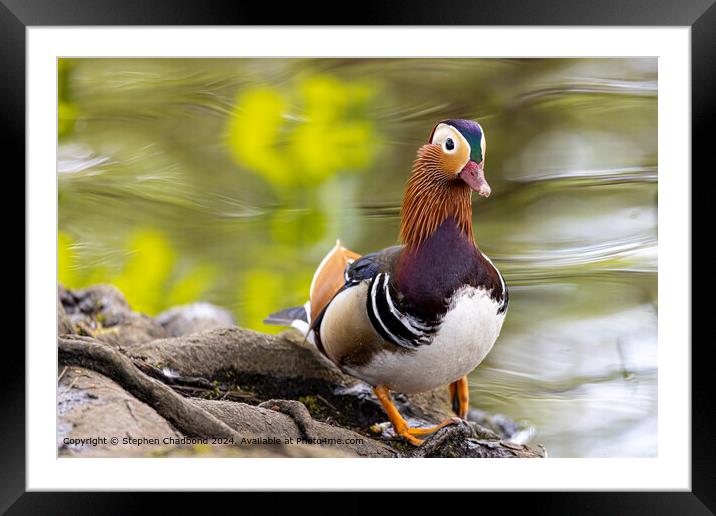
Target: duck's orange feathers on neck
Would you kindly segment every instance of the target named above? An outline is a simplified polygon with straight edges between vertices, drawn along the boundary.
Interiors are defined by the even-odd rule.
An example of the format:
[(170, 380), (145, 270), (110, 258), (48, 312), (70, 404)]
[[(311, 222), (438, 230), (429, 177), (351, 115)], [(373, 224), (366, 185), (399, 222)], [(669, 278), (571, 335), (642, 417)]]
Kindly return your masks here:
[(474, 242), (472, 228), (471, 189), (465, 182), (445, 172), (440, 166), (440, 146), (428, 144), (419, 149), (417, 158), (414, 163), (412, 173), (408, 181), (401, 210), (400, 240), (409, 248), (416, 248), (436, 230), (445, 219), (452, 216), (465, 237)]

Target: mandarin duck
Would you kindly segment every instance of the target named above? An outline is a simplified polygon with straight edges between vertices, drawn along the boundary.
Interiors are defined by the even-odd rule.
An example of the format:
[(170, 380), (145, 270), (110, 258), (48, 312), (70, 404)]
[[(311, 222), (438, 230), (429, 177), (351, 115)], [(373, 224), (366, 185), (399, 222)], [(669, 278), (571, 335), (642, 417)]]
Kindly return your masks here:
[[(482, 362), (498, 337), (508, 308), (508, 292), (504, 279), (492, 262), (477, 246), (472, 229), (472, 191), (487, 198), (492, 191), (484, 176), (486, 144), (481, 125), (471, 120), (444, 120), (434, 127), (427, 143), (419, 149), (403, 198), (399, 237), (402, 244), (362, 256), (337, 244), (323, 259), (314, 274), (306, 305), (275, 312), (264, 321), (268, 324), (290, 325), (302, 330), (307, 339), (344, 372), (369, 384), (389, 417), (396, 433), (416, 446), (424, 442), (419, 438), (466, 417), (469, 405), (468, 374)], [(460, 418), (451, 418), (428, 428), (410, 427), (393, 402), (390, 391), (412, 394), (431, 390), (449, 384), (453, 409)]]

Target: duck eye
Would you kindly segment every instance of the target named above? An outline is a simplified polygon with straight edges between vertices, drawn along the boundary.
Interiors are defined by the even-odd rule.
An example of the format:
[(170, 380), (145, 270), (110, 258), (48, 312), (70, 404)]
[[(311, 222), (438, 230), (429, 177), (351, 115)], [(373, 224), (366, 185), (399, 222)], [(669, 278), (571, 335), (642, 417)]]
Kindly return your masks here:
[(446, 150), (451, 151), (453, 150), (455, 146), (454, 142), (452, 138), (447, 138), (445, 142), (445, 148)]

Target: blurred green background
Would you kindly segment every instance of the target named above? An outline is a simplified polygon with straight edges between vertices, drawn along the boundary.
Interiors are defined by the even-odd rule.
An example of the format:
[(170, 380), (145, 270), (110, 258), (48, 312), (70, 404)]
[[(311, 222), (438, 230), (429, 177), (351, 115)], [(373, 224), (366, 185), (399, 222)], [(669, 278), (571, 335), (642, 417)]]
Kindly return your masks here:
[(511, 304), (501, 336), (487, 360), (470, 376), (473, 405), (529, 423), (537, 429), (533, 442), (544, 443), (552, 457), (655, 456), (657, 452), (657, 60), (651, 59), (65, 59), (59, 61), (59, 140), (58, 163), (59, 213), (59, 281), (73, 289), (105, 281), (119, 286), (134, 309), (153, 315), (173, 305), (204, 299), (230, 309), (241, 326), (275, 333), (260, 321), (273, 310), (304, 303), (314, 268), (339, 236), (348, 248), (364, 254), (396, 243), (402, 194), (417, 148), (425, 143), (434, 124), (444, 118), (472, 118), (482, 123), (487, 139), (486, 174), (494, 193), (488, 200), (474, 198), (476, 236), (481, 248), (499, 267), (511, 289)]

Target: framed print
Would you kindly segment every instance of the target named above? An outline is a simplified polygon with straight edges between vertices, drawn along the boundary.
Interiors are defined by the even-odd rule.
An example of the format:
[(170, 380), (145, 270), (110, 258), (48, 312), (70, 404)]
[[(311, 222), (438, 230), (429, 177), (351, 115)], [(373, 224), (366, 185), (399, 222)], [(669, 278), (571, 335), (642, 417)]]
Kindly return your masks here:
[(6, 139), (26, 163), (26, 348), (7, 375), (4, 506), (17, 513), (44, 511), (90, 497), (125, 512), (136, 503), (131, 497), (50, 493), (44, 491), (253, 490), (550, 491), (550, 512), (588, 505), (596, 512), (623, 512), (636, 505), (652, 513), (710, 513), (713, 507), (713, 416), (702, 348), (691, 345), (691, 169), (701, 167), (712, 106), (714, 7), (707, 2), (543, 6), (464, 3), (461, 15), (417, 3), (412, 10), (367, 4), (350, 24), (317, 25), (286, 8), (269, 21), (256, 5), (158, 4), (140, 12), (129, 4), (5, 2), (1, 7), (4, 40)]

